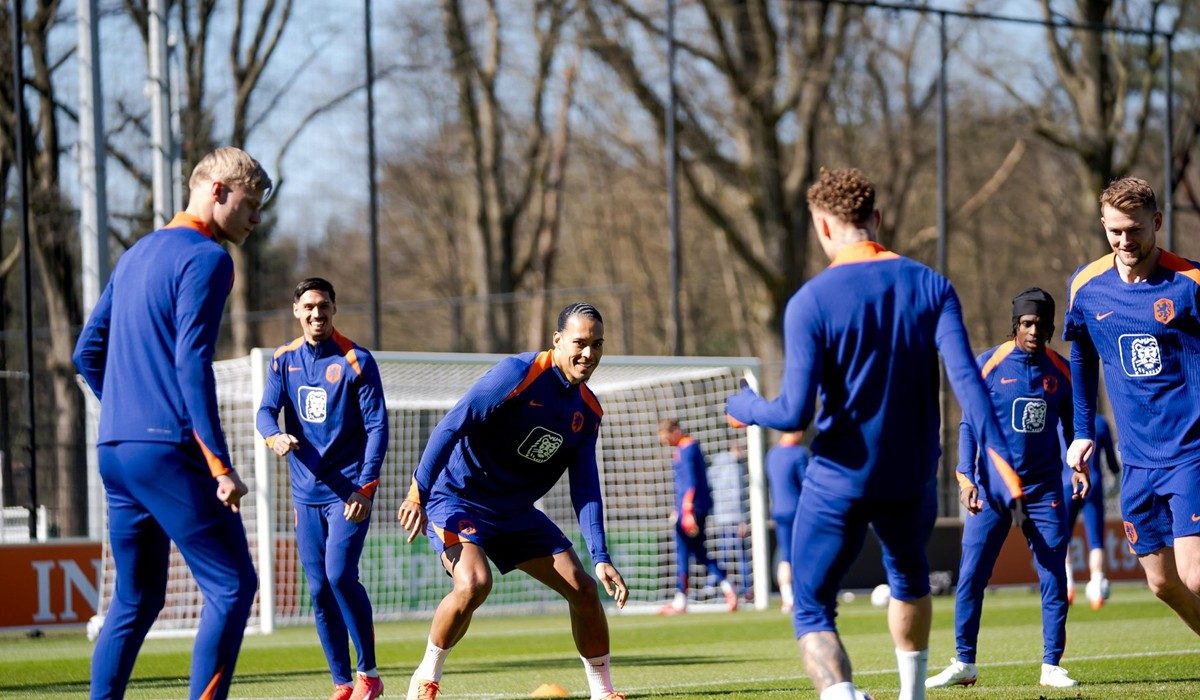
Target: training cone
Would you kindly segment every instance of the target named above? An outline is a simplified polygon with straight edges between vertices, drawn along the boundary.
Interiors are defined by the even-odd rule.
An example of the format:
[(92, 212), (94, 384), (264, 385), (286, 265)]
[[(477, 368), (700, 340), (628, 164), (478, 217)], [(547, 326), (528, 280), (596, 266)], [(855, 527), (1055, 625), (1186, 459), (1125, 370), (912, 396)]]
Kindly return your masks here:
[(555, 683), (543, 683), (532, 692), (530, 697), (539, 698), (551, 698), (568, 697), (569, 693), (563, 686)]

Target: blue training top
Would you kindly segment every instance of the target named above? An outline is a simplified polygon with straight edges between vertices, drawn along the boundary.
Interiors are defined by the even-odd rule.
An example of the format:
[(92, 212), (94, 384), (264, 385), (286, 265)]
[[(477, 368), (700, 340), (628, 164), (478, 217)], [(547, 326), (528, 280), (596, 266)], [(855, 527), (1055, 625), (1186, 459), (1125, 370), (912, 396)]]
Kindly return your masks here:
[(233, 281), (233, 261), (201, 219), (181, 211), (165, 227), (141, 238), (121, 257), (79, 338), (72, 360), (101, 403), (98, 443), (103, 444), (132, 441), (198, 444), (214, 477), (231, 471), (231, 457), (220, 424), (212, 365), (223, 309)]
[(691, 509), (697, 519), (707, 516), (713, 508), (713, 498), (707, 475), (707, 464), (699, 443), (689, 436), (683, 436), (673, 450), (672, 466), (674, 479), (675, 507), (677, 514), (687, 509)]
[[(1060, 453), (1059, 424), (1069, 436), (1072, 429), (1072, 403), (1069, 366), (1063, 358), (1049, 347), (1043, 352), (1031, 354), (1018, 347), (1013, 340), (984, 351), (977, 359), (981, 374), (997, 413), (1005, 417), (1000, 423), (1013, 459), (1012, 466), (1024, 482), (1061, 479), (1064, 468)], [(964, 420), (960, 425), (958, 473), (977, 483), (976, 473), (978, 444), (970, 424)]]
[(1099, 372), (1099, 359), (1104, 358), (1105, 384), (1121, 441), (1121, 460), (1142, 468), (1168, 468), (1200, 458), (1200, 271), (1195, 263), (1162, 249), (1156, 268), (1144, 282), (1126, 283), (1115, 269), (1115, 254), (1109, 254), (1080, 268), (1071, 278), (1063, 338), (1072, 342), (1071, 367), (1074, 381), (1075, 437), (1092, 440)]
[(435, 427), (415, 471), (408, 499), (424, 504), (433, 499), (452, 499), (499, 519), (527, 511), (556, 484), (564, 472), (569, 472), (571, 499), (593, 562), (611, 562), (605, 542), (601, 495), (596, 458), (596, 444), (603, 411), (596, 397), (584, 383), (571, 384), (554, 364), (552, 350), (519, 354), (501, 361), (478, 380)]
[(773, 519), (791, 519), (795, 517), (802, 488), (802, 484), (809, 460), (808, 449), (801, 444), (788, 444), (780, 443), (769, 449), (765, 457), (765, 467), (771, 495), (771, 515)]
[(1012, 470), (1007, 447), (971, 353), (957, 295), (947, 279), (926, 266), (890, 252), (871, 240), (846, 245), (828, 267), (808, 282), (788, 301), (784, 321), (785, 368), (779, 396), (771, 402), (746, 389), (728, 399), (727, 413), (737, 421), (788, 431), (804, 429), (812, 419), (819, 390), (821, 409), (805, 484), (848, 497), (908, 498), (920, 494), (935, 477), (940, 451), (938, 388), (940, 380), (937, 355), (940, 350), (952, 386), (965, 413), (993, 458), (989, 466), (998, 472), (981, 485), (999, 501), (1007, 504), (1023, 494), (1019, 478)]
[(268, 372), (261, 405), (256, 420), (258, 431), (270, 445), (279, 434), (278, 413), (284, 409), (286, 432), (298, 438), (299, 446), (288, 454), (293, 499), (297, 504), (320, 505), (347, 500), (354, 491), (373, 498), (388, 445), (388, 424), (382, 385), (377, 364), (370, 353), (335, 330), (330, 338), (311, 346), (302, 336), (276, 350)]

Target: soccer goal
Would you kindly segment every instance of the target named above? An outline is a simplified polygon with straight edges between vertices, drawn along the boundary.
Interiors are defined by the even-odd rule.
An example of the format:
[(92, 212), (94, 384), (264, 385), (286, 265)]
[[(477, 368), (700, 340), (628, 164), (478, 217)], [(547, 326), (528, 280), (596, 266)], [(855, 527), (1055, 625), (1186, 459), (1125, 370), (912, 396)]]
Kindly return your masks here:
[[(752, 358), (658, 357), (607, 356), (589, 382), (605, 409), (598, 447), (609, 550), (630, 588), (629, 611), (655, 610), (673, 597), (676, 579), (673, 527), (669, 519), (674, 504), (670, 450), (657, 442), (657, 422), (664, 417), (679, 418), (685, 431), (701, 443), (709, 460), (717, 510), (707, 523), (710, 554), (721, 559), (736, 589), (753, 591), (754, 606), (765, 609), (770, 591), (770, 557), (762, 430), (730, 430), (724, 415), (725, 401), (743, 379), (758, 387), (759, 362)], [(409, 545), (395, 515), (432, 429), (468, 388), (504, 355), (375, 352), (380, 367), (389, 418), (390, 442), (374, 504), (371, 527), (360, 563), (360, 576), (370, 595), (377, 620), (430, 616), (451, 584), (424, 536)], [(249, 623), (251, 631), (271, 632), (275, 626), (313, 622), (311, 600), (295, 546), (294, 522), (287, 463), (270, 452), (257, 435), (254, 422), (272, 349), (256, 349), (248, 357), (214, 363), (221, 417), (233, 459), (250, 489), (241, 511), (260, 579), (260, 591)], [(153, 631), (158, 634), (187, 633), (197, 627), (202, 598), (179, 553), (172, 548), (167, 601)], [(519, 571), (497, 578), (481, 614), (512, 614), (541, 611), (563, 605), (559, 597)], [(576, 550), (588, 569), (592, 568), (570, 501), (567, 476), (538, 504), (576, 544)], [(724, 609), (722, 593), (708, 584), (704, 570), (694, 566), (690, 572), (692, 610)], [(739, 480), (713, 479), (711, 465), (718, 454), (730, 451), (737, 440), (745, 450)], [(101, 607), (106, 608), (112, 594), (113, 567), (105, 540)], [(745, 521), (742, 538), (733, 519)]]

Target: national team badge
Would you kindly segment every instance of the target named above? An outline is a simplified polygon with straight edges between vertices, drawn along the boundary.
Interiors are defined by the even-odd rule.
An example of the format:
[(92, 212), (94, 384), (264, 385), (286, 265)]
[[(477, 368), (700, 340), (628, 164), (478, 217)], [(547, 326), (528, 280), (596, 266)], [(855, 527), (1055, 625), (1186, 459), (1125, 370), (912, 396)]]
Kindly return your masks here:
[(342, 365), (335, 363), (328, 366), (325, 373), (325, 380), (331, 384), (336, 384), (342, 376)]
[(1166, 324), (1170, 323), (1175, 316), (1175, 311), (1173, 301), (1167, 298), (1160, 298), (1154, 302), (1153, 306), (1155, 319), (1161, 323)]
[(584, 425), (584, 417), (581, 411), (575, 411), (572, 417), (571, 430), (576, 433), (581, 431)]
[(323, 387), (300, 386), (297, 393), (297, 411), (303, 420), (313, 423), (322, 423), (326, 420), (328, 395)]
[(457, 525), (459, 534), (467, 536), (472, 536), (476, 534), (477, 530), (473, 522), (469, 520), (464, 519), (459, 521)]
[(1051, 375), (1043, 376), (1043, 387), (1046, 393), (1052, 394), (1056, 392), (1058, 387), (1057, 378)]
[(563, 436), (538, 425), (529, 434), (517, 449), (519, 455), (537, 463), (543, 463), (551, 459), (563, 443)]
[(1131, 545), (1136, 544), (1138, 537), (1136, 530), (1133, 524), (1128, 521), (1124, 521), (1123, 523), (1126, 536)]
[(1154, 376), (1159, 374), (1162, 369), (1162, 361), (1161, 350), (1157, 340), (1153, 335), (1145, 334), (1125, 334), (1118, 337), (1118, 344), (1120, 348), (1122, 367), (1127, 376), (1135, 378)]
[(1045, 399), (1030, 397), (1019, 397), (1012, 402), (1012, 428), (1019, 433), (1041, 433), (1046, 426), (1047, 406)]

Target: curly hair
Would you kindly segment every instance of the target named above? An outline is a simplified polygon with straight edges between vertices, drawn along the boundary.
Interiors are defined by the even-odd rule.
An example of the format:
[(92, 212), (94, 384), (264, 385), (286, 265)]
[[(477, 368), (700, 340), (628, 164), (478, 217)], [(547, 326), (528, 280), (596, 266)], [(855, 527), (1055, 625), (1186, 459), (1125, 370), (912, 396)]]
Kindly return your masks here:
[(856, 224), (866, 223), (875, 211), (875, 187), (862, 172), (856, 168), (829, 170), (822, 167), (817, 181), (807, 190), (807, 199), (809, 207), (826, 211), (845, 221)]
[(1155, 192), (1147, 181), (1133, 176), (1113, 180), (1100, 196), (1099, 201), (1101, 207), (1107, 205), (1122, 212), (1128, 213), (1141, 209), (1157, 213), (1158, 209)]

